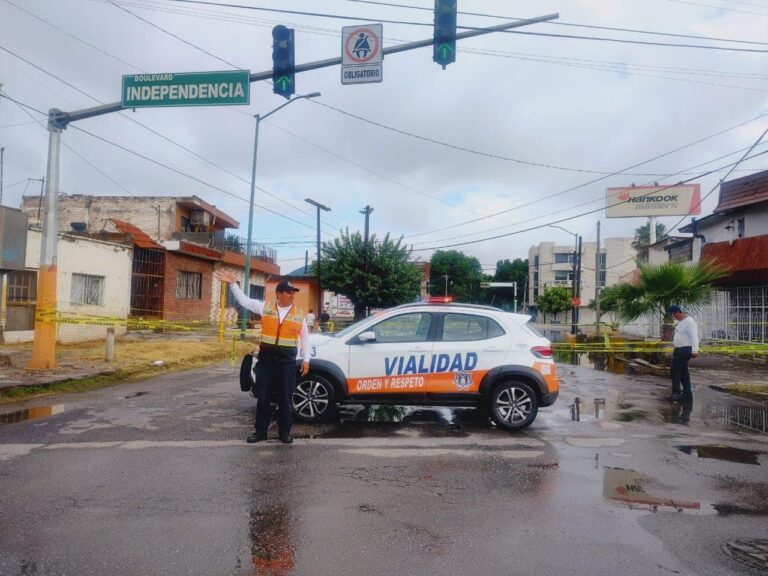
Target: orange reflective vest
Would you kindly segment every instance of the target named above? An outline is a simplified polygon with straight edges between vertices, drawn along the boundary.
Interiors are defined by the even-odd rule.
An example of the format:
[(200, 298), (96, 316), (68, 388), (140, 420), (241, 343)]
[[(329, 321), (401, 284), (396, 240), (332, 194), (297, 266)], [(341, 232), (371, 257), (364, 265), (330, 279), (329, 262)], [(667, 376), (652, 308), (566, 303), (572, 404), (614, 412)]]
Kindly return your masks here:
[(279, 314), (277, 306), (275, 302), (266, 302), (264, 306), (261, 323), (262, 327), (261, 343), (273, 346), (297, 348), (298, 346), (303, 324), (304, 316), (303, 311), (293, 306), (281, 323), (279, 319)]

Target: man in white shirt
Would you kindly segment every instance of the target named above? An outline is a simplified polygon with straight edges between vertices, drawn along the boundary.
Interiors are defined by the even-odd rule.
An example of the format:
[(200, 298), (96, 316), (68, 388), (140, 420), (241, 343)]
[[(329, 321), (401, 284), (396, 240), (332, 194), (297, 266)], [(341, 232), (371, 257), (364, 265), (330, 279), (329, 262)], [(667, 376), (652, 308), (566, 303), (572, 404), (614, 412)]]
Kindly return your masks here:
[(292, 397), (296, 379), (296, 367), (297, 351), (301, 349), (301, 376), (309, 373), (309, 332), (303, 312), (294, 306), (294, 295), (299, 289), (284, 280), (276, 286), (276, 301), (267, 302), (250, 298), (244, 294), (237, 284), (234, 272), (227, 270), (217, 270), (213, 276), (221, 282), (228, 283), (235, 299), (242, 307), (262, 316), (262, 335), (256, 368), (256, 382), (252, 391), (257, 400), (255, 423), (255, 433), (247, 438), (248, 444), (266, 440), (271, 417), (270, 410), (271, 391), (274, 386), (279, 405), (278, 430), (280, 442), (292, 444)]
[(671, 370), (672, 388), (672, 401), (692, 402), (691, 382), (688, 365), (691, 358), (697, 357), (699, 349), (699, 340), (697, 324), (679, 305), (672, 305), (668, 311), (677, 321), (673, 340), (674, 348)]

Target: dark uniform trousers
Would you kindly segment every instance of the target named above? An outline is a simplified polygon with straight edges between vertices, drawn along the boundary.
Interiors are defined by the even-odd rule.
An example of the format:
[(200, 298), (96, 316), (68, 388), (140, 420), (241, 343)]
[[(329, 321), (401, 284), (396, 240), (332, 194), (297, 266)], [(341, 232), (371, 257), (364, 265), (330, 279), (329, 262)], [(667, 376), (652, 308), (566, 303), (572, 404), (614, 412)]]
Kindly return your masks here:
[(291, 400), (296, 380), (297, 368), (294, 360), (283, 362), (268, 360), (264, 361), (260, 359), (256, 366), (256, 382), (253, 389), (253, 394), (258, 400), (256, 410), (255, 425), (256, 431), (266, 433), (270, 423), (271, 417), (270, 402), (272, 389), (274, 389), (279, 408), (278, 421), (279, 434), (290, 434), (292, 426), (292, 404)]
[(691, 381), (688, 364), (692, 357), (692, 347), (678, 347), (674, 349), (671, 369), (672, 391), (672, 395), (680, 395), (682, 385), (682, 397), (685, 399), (692, 399)]

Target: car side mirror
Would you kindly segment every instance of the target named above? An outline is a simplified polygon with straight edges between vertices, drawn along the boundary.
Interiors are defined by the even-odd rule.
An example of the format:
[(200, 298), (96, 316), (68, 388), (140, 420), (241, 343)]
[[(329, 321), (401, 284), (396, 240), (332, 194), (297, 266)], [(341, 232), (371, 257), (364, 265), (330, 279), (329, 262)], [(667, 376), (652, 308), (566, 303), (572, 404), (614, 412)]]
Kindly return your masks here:
[(375, 332), (371, 331), (367, 331), (358, 335), (358, 339), (361, 343), (376, 342), (376, 336)]

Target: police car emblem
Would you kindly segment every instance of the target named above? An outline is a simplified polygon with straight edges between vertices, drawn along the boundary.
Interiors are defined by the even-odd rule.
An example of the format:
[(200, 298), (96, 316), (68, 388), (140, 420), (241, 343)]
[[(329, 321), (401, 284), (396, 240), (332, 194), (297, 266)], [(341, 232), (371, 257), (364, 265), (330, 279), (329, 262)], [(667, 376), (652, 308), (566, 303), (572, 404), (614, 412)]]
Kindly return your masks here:
[(454, 382), (459, 390), (466, 390), (470, 388), (472, 384), (472, 376), (470, 372), (466, 371), (460, 371), (455, 374)]

